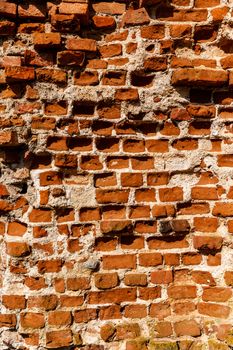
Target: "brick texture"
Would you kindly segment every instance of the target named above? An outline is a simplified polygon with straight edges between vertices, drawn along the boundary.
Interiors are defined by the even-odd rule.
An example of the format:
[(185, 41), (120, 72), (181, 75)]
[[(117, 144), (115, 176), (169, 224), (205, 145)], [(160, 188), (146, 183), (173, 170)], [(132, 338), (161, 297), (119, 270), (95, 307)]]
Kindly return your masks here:
[(0, 350), (124, 350), (227, 350), (233, 347), (232, 307), (233, 267), (232, 263), (233, 203), (233, 41), (232, 27), (233, 0), (71, 0), (41, 1), (0, 0), (0, 289)]

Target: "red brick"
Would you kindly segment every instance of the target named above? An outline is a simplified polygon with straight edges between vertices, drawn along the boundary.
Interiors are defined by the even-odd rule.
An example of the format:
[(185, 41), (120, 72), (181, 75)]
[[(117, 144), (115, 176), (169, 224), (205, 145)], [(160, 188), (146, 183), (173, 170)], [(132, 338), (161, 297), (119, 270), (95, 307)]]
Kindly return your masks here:
[(13, 257), (21, 257), (26, 256), (30, 254), (30, 248), (27, 243), (23, 242), (8, 242), (6, 243), (7, 247), (7, 254)]
[(6, 314), (1, 313), (0, 316), (0, 327), (14, 328), (16, 325), (16, 315), (14, 314)]
[(122, 173), (121, 176), (121, 185), (124, 187), (138, 187), (142, 186), (143, 181), (142, 174), (136, 173)]
[(146, 26), (142, 28), (141, 29), (141, 37), (145, 39), (161, 39), (164, 37), (165, 33), (165, 29), (164, 25), (159, 24), (155, 24), (157, 25)]
[(158, 253), (143, 253), (139, 254), (139, 265), (148, 267), (150, 266), (154, 266), (161, 265), (163, 261), (162, 255)]
[(161, 201), (164, 202), (182, 201), (183, 199), (183, 189), (179, 187), (175, 187), (171, 188), (163, 188), (159, 189), (159, 196)]
[(111, 341), (112, 338), (115, 332), (115, 328), (112, 324), (108, 323), (110, 324), (106, 324), (101, 327), (100, 332), (100, 336), (105, 342), (110, 341)]
[(60, 271), (62, 267), (62, 263), (61, 260), (43, 260), (39, 260), (37, 265), (38, 267), (38, 271), (41, 273), (49, 273), (58, 272)]
[(155, 284), (168, 284), (173, 282), (173, 275), (171, 270), (157, 270), (159, 271), (155, 271), (151, 272), (151, 282)]
[(27, 225), (23, 223), (15, 221), (14, 222), (10, 222), (8, 225), (7, 234), (11, 236), (22, 236), (26, 233), (27, 229)]
[(201, 263), (202, 259), (201, 255), (196, 253), (185, 253), (181, 255), (182, 259), (182, 263), (185, 265), (197, 265)]
[(64, 14), (53, 14), (52, 13), (51, 18), (52, 29), (59, 32), (66, 33), (72, 33), (72, 34), (80, 31), (80, 22), (76, 15), (72, 14), (68, 15)]
[(231, 154), (225, 154), (221, 155), (218, 155), (218, 166), (221, 167), (232, 167), (233, 165), (233, 155)]
[(216, 187), (193, 187), (191, 191), (191, 195), (192, 199), (199, 200), (217, 200), (218, 198), (218, 192)]
[(218, 227), (218, 220), (217, 218), (199, 217), (195, 217), (194, 220), (194, 226), (196, 231), (207, 232), (216, 232)]
[(202, 251), (211, 251), (215, 252), (221, 249), (223, 241), (223, 238), (219, 236), (214, 236), (216, 237), (210, 236), (194, 236), (193, 239), (194, 248), (195, 248)]
[(139, 290), (139, 298), (143, 300), (151, 300), (162, 297), (161, 296), (161, 288), (158, 286), (154, 287), (140, 287)]
[(36, 77), (38, 81), (42, 82), (60, 84), (65, 84), (67, 80), (67, 75), (65, 71), (56, 69), (39, 68), (37, 69), (36, 70)]
[(70, 346), (73, 343), (72, 334), (71, 330), (60, 330), (56, 331), (51, 331), (46, 333), (46, 344), (47, 348), (53, 348), (51, 349), (57, 348)]
[(83, 3), (73, 3), (61, 2), (61, 3), (59, 6), (59, 13), (64, 14), (73, 14), (77, 16), (83, 24), (87, 24), (88, 22), (89, 17), (88, 4)]
[(71, 313), (67, 311), (51, 311), (53, 312), (49, 312), (48, 317), (48, 324), (54, 326), (66, 326), (71, 324)]
[(183, 86), (181, 85), (190, 86), (208, 86), (212, 87), (221, 86), (227, 83), (228, 81), (228, 74), (226, 71), (222, 70), (213, 70), (184, 68), (184, 69), (180, 68), (173, 72), (172, 79), (172, 84), (174, 85)]
[(10, 83), (15, 82), (31, 81), (35, 79), (35, 73), (34, 68), (30, 67), (12, 66), (7, 66), (5, 69), (5, 71), (6, 81)]
[(0, 36), (14, 35), (13, 34), (15, 33), (16, 29), (16, 24), (13, 22), (7, 20), (4, 20), (0, 21)]
[(141, 8), (143, 9), (133, 10), (131, 9), (127, 11), (126, 12), (122, 19), (122, 24), (125, 26), (129, 26), (136, 25), (134, 26), (148, 24), (150, 21), (150, 19), (147, 12), (145, 8)]
[(196, 140), (194, 140), (186, 138), (185, 139), (181, 139), (177, 140), (172, 143), (172, 147), (178, 150), (183, 151), (187, 151), (194, 150), (198, 148), (198, 141)]
[(106, 237), (102, 237), (104, 238), (100, 238), (96, 239), (95, 244), (95, 250), (100, 251), (111, 251), (116, 249), (117, 245), (117, 240), (116, 238)]
[(99, 51), (102, 57), (105, 58), (118, 56), (122, 54), (122, 45), (120, 44), (111, 44), (107, 45), (104, 45), (99, 47)]
[(72, 67), (79, 66), (83, 66), (85, 56), (83, 52), (77, 52), (69, 50), (66, 51), (62, 51), (58, 52), (57, 57), (57, 62), (58, 66), (68, 66)]
[(16, 17), (17, 9), (17, 5), (14, 3), (7, 2), (3, 0), (4, 1), (0, 1), (0, 15), (3, 16), (10, 17), (14, 17), (12, 18)]
[(34, 33), (33, 36), (33, 41), (35, 48), (41, 49), (45, 49), (56, 48), (60, 46), (61, 42), (61, 37), (59, 33)]
[(191, 117), (196, 118), (203, 118), (210, 119), (215, 117), (216, 110), (214, 106), (213, 106), (193, 105), (191, 104), (187, 106), (187, 111)]
[(211, 10), (211, 14), (213, 18), (213, 23), (216, 23), (217, 24), (221, 22), (227, 14), (229, 10), (229, 7), (226, 6), (214, 8)]
[(100, 289), (107, 289), (116, 287), (118, 284), (118, 277), (117, 273), (105, 273), (107, 274), (101, 273), (99, 273), (95, 275), (95, 286)]
[(40, 308), (47, 311), (49, 310), (53, 310), (57, 307), (58, 301), (58, 299), (56, 295), (50, 294), (49, 295), (37, 296), (29, 296), (27, 305), (29, 309), (32, 308)]
[(171, 311), (170, 306), (168, 302), (161, 302), (157, 303), (152, 303), (150, 307), (149, 313), (151, 317), (155, 317), (159, 319), (157, 320), (162, 320), (167, 317), (171, 315)]
[(122, 317), (119, 305), (109, 305), (111, 306), (101, 307), (99, 313), (100, 320), (118, 319), (120, 319)]
[(109, 255), (103, 256), (102, 261), (103, 259), (103, 268), (108, 270), (115, 269), (132, 269), (136, 268), (136, 256), (134, 255), (124, 254), (126, 255)]
[(92, 6), (95, 12), (99, 12), (102, 13), (115, 15), (118, 14), (122, 14), (125, 12), (125, 8), (126, 8), (125, 4), (116, 2), (111, 3), (111, 4), (107, 2), (98, 2), (100, 3), (96, 3), (92, 4)]
[(4, 306), (8, 309), (24, 309), (26, 306), (26, 300), (24, 296), (18, 295), (3, 295), (2, 298), (2, 302)]
[(153, 56), (155, 57), (150, 57), (145, 60), (144, 63), (144, 68), (148, 71), (152, 72), (163, 71), (167, 69), (167, 60), (165, 57), (159, 56)]
[(196, 286), (191, 286), (185, 285), (179, 286), (173, 285), (175, 286), (169, 286), (167, 290), (168, 294), (168, 296), (174, 299), (191, 299), (196, 297), (197, 295)]
[(93, 23), (95, 28), (98, 29), (103, 29), (101, 30), (107, 29), (111, 29), (115, 27), (116, 23), (114, 18), (109, 16), (100, 16), (96, 15), (92, 17)]
[(161, 321), (163, 322), (158, 322), (155, 327), (156, 335), (157, 338), (169, 337), (170, 336), (173, 334), (172, 326), (170, 322), (165, 322)]
[(230, 288), (212, 287), (206, 287), (203, 290), (203, 292), (202, 297), (203, 301), (209, 301), (220, 302), (224, 302), (228, 301), (231, 297), (232, 296), (232, 292)]
[(146, 286), (147, 284), (147, 279), (146, 274), (126, 274), (124, 278), (124, 281), (125, 285), (132, 286)]
[(96, 319), (97, 315), (96, 309), (84, 309), (86, 310), (81, 310), (75, 311), (74, 315), (74, 319), (76, 323), (79, 323), (88, 322), (92, 320)]
[(138, 91), (137, 89), (129, 88), (127, 89), (121, 89), (117, 90), (115, 95), (115, 99), (121, 101), (137, 101), (139, 98)]
[(167, 241), (157, 238), (152, 238), (148, 240), (148, 245), (149, 249), (173, 249), (182, 248), (186, 248), (189, 246), (187, 241), (185, 240), (187, 239), (179, 239), (175, 241)]
[(96, 304), (115, 303), (119, 303), (129, 301), (136, 301), (136, 289), (134, 288), (122, 288), (120, 289), (115, 289), (111, 291), (91, 292), (89, 294), (89, 298), (88, 303), (91, 304)]
[(30, 222), (51, 222), (52, 218), (52, 214), (50, 210), (40, 209), (33, 209), (29, 215), (29, 218)]
[(168, 152), (168, 141), (164, 140), (147, 140), (145, 144), (147, 151), (153, 153), (164, 153)]
[(20, 18), (27, 19), (34, 19), (39, 21), (40, 20), (44, 20), (46, 15), (46, 10), (45, 6), (42, 5), (44, 4), (32, 4), (29, 3), (25, 4), (19, 4), (18, 9), (18, 14)]
[(174, 329), (177, 336), (184, 336), (182, 335), (188, 336), (186, 335), (196, 337), (201, 335), (201, 329), (199, 324), (194, 320), (183, 320), (185, 321), (176, 322), (174, 325)]
[(67, 289), (70, 290), (74, 291), (81, 290), (85, 290), (90, 289), (90, 286), (89, 279), (85, 277), (80, 277), (78, 278), (67, 278)]
[(194, 303), (190, 301), (182, 301), (180, 302), (175, 302), (173, 306), (173, 312), (177, 315), (190, 315), (196, 308)]
[(96, 41), (92, 39), (85, 39), (69, 38), (68, 40), (67, 38), (66, 46), (68, 50), (74, 50), (90, 52), (96, 52), (97, 48), (96, 43)]
[(198, 311), (200, 314), (216, 318), (228, 318), (228, 317), (230, 313), (230, 307), (222, 305), (223, 304), (207, 303), (198, 303), (197, 307)]
[(111, 190), (107, 190), (97, 189), (96, 192), (96, 199), (98, 203), (125, 203), (128, 201), (129, 191), (127, 190), (114, 190), (116, 191)]
[(40, 277), (26, 277), (25, 280), (25, 285), (31, 290), (39, 290), (46, 287), (45, 280), (44, 278)]
[(220, 2), (219, 0), (195, 0), (194, 5), (195, 7), (200, 8), (206, 8), (218, 6)]
[(140, 249), (144, 248), (144, 239), (143, 237), (135, 236), (122, 236), (121, 239), (121, 248), (124, 249)]
[(44, 315), (41, 313), (36, 313), (28, 312), (26, 313), (21, 313), (20, 316), (20, 322), (22, 327), (25, 328), (29, 328), (36, 329), (43, 328), (45, 324)]
[(224, 276), (224, 278), (226, 285), (231, 286), (233, 285), (233, 271), (225, 271)]
[(192, 27), (190, 25), (186, 24), (175, 24), (170, 26), (170, 33), (171, 37), (176, 38), (182, 38), (191, 37), (192, 31)]
[(183, 10), (174, 9), (171, 7), (169, 8), (165, 7), (161, 7), (157, 13), (157, 18), (160, 20), (172, 21), (181, 22), (187, 22), (185, 21), (192, 22), (199, 22), (206, 21), (208, 13), (206, 9), (190, 10), (191, 9)]
[(69, 296), (61, 295), (60, 297), (60, 301), (61, 307), (68, 307), (75, 308), (82, 305), (84, 301), (82, 296)]
[(124, 312), (124, 317), (133, 319), (136, 318), (143, 318), (147, 316), (147, 309), (146, 305), (142, 305), (139, 304), (135, 305), (129, 305), (125, 307)]
[(131, 339), (132, 339), (136, 338), (140, 336), (140, 328), (138, 324), (136, 323), (125, 323), (127, 324), (118, 325), (116, 331), (116, 340)]

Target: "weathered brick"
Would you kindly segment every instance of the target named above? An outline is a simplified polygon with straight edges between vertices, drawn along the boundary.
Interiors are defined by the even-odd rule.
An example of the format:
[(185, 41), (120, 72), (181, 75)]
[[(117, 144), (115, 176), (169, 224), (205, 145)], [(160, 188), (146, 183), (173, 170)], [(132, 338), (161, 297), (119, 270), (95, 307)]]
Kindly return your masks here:
[(4, 347), (28, 348), (101, 350), (108, 349), (147, 350), (162, 349), (183, 350), (206, 347), (224, 349), (232, 345), (230, 319), (233, 279), (230, 263), (233, 222), (232, 150), (233, 118), (233, 68), (231, 28), (231, 0), (160, 0), (110, 1), (67, 0), (47, 2), (0, 0), (0, 101), (0, 233), (2, 249), (0, 281), (2, 309), (0, 324)]
[(92, 6), (95, 12), (97, 12), (114, 15), (118, 14), (122, 14), (125, 12), (125, 8), (126, 8), (125, 4), (116, 2), (111, 3), (111, 4), (107, 2), (98, 2), (100, 3), (96, 3), (92, 4)]
[(24, 296), (18, 295), (3, 295), (2, 298), (2, 302), (4, 306), (8, 309), (24, 309), (26, 306), (26, 300)]
[(0, 15), (6, 17), (16, 17), (17, 11), (17, 5), (15, 3), (6, 1), (2, 0), (4, 1), (0, 1)]
[(197, 293), (196, 286), (189, 285), (191, 286), (185, 285), (179, 286), (173, 285), (175, 286), (169, 286), (167, 290), (168, 292), (168, 296), (174, 299), (191, 299), (196, 297), (197, 295)]
[(116, 23), (114, 18), (109, 16), (100, 16), (96, 15), (92, 17), (93, 23), (93, 24), (96, 29), (107, 30), (111, 29), (115, 27)]
[(115, 289), (111, 291), (94, 292), (90, 292), (89, 295), (89, 303), (92, 304), (96, 304), (115, 303), (119, 303), (129, 301), (135, 301), (136, 299), (136, 289), (134, 288), (123, 288), (119, 289)]
[(6, 20), (1, 20), (0, 23), (0, 36), (14, 35), (13, 34), (15, 33), (16, 29), (16, 24), (13, 22)]
[(214, 252), (221, 250), (222, 245), (223, 241), (223, 238), (219, 236), (212, 237), (210, 236), (194, 236), (193, 238), (194, 248), (195, 248), (204, 252), (206, 251), (209, 252), (213, 251)]
[(201, 335), (201, 330), (199, 324), (194, 320), (187, 320), (183, 321), (177, 322), (174, 324), (174, 329), (177, 336), (187, 335), (191, 336), (196, 337)]
[(59, 6), (59, 13), (64, 14), (73, 14), (77, 16), (83, 24), (87, 24), (88, 22), (89, 17), (88, 4), (82, 3), (73, 3), (61, 2), (61, 3)]
[(71, 324), (71, 313), (67, 311), (50, 311), (48, 315), (48, 324), (54, 326), (66, 326)]
[(29, 312), (25, 313), (21, 313), (20, 316), (20, 323), (23, 328), (27, 328), (38, 329), (43, 328), (45, 324), (44, 315), (41, 313), (36, 313)]
[(27, 3), (25, 4), (19, 4), (18, 9), (18, 14), (20, 18), (25, 19), (32, 19), (32, 18), (36, 20), (44, 20), (46, 16), (46, 9), (44, 5), (42, 4), (33, 4)]
[(103, 268), (108, 270), (115, 269), (132, 269), (136, 267), (136, 256), (134, 255), (109, 255), (107, 256), (103, 256)]
[(0, 325), (1, 327), (14, 328), (16, 325), (16, 315), (14, 314), (8, 314), (2, 313), (0, 316)]
[(221, 304), (209, 303), (199, 303), (197, 306), (197, 307), (199, 314), (201, 314), (209, 316), (216, 318), (228, 318), (230, 312), (230, 308)]
[(15, 66), (17, 67), (11, 66), (9, 66), (5, 68), (6, 81), (12, 83), (12, 82), (16, 82), (31, 81), (35, 79), (35, 73), (34, 68), (30, 67), (25, 67)]
[(7, 254), (8, 254), (13, 257), (17, 257), (17, 258), (29, 255), (30, 253), (30, 248), (28, 244), (24, 242), (7, 242)]
[(33, 36), (33, 41), (35, 48), (42, 49), (46, 49), (57, 48), (60, 46), (61, 42), (61, 37), (59, 33), (34, 33)]
[(139, 25), (148, 24), (150, 20), (150, 19), (147, 12), (145, 8), (141, 8), (143, 9), (133, 10), (128, 10), (123, 17), (122, 22), (124, 26), (137, 25), (135, 26)]
[(67, 49), (70, 50), (74, 50), (90, 52), (96, 52), (97, 48), (96, 41), (92, 39), (81, 39), (71, 38), (67, 40), (66, 45)]
[(181, 68), (173, 72), (172, 79), (172, 83), (173, 85), (184, 86), (209, 86), (211, 87), (222, 86), (228, 82), (228, 74), (226, 71), (222, 70), (216, 70), (196, 69)]
[(56, 331), (51, 331), (46, 333), (46, 346), (49, 348), (59, 348), (65, 346), (70, 346), (73, 342), (71, 330), (60, 330)]
[(62, 51), (57, 53), (57, 62), (59, 66), (82, 66), (85, 58), (84, 53), (80, 52), (66, 51)]

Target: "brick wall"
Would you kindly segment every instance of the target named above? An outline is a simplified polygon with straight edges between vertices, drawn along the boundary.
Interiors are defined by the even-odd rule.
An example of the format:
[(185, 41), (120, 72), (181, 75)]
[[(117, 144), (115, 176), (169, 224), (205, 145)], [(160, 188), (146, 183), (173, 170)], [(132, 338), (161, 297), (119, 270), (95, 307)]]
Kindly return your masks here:
[(40, 1), (0, 0), (0, 242), (1, 250), (0, 283), (0, 350), (25, 350), (61, 349), (68, 350), (226, 350), (233, 346), (232, 312), (233, 260), (233, 142), (233, 0), (143, 0), (111, 2), (97, 2), (84, 0)]

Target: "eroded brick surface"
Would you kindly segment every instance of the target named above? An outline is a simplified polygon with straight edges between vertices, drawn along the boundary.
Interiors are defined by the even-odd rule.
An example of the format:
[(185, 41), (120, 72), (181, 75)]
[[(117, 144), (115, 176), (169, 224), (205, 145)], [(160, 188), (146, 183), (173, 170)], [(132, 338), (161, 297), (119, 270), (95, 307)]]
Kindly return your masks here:
[(80, 0), (32, 1), (0, 0), (0, 245), (1, 251), (0, 350), (40, 350), (44, 349), (85, 350), (226, 350), (233, 346), (232, 312), (233, 260), (232, 249), (233, 217), (233, 148), (232, 144), (233, 122), (233, 61), (232, 0), (148, 0), (104, 1)]

